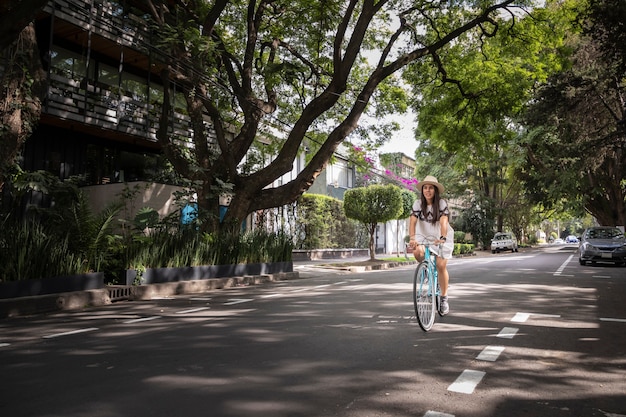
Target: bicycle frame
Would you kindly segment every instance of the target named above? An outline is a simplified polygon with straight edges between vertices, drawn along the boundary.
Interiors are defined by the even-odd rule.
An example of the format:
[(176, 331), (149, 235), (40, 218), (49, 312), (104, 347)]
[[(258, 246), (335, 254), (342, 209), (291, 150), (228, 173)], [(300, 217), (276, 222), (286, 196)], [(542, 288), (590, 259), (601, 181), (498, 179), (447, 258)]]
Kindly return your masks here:
[(438, 282), (438, 274), (436, 266), (436, 260), (437, 256), (430, 251), (430, 243), (424, 243), (425, 250), (424, 259), (418, 265), (414, 278), (413, 295), (415, 311), (417, 320), (421, 328), (425, 331), (429, 331), (432, 327), (434, 323), (436, 314), (439, 310), (440, 298), (441, 294)]

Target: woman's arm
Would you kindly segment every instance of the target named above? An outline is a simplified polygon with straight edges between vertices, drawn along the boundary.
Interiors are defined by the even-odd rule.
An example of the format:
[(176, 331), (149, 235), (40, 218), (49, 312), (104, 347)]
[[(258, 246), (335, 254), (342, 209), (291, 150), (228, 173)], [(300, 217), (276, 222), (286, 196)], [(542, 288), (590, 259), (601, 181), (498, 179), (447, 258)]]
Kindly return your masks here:
[(409, 247), (413, 248), (414, 246), (415, 248), (416, 238), (416, 228), (417, 218), (414, 214), (410, 215), (409, 224)]
[(444, 239), (439, 239), (440, 242), (445, 242), (446, 240), (447, 234), (448, 232), (449, 220), (448, 216), (445, 215), (440, 217), (439, 221), (440, 225), (440, 230), (441, 234), (440, 236)]

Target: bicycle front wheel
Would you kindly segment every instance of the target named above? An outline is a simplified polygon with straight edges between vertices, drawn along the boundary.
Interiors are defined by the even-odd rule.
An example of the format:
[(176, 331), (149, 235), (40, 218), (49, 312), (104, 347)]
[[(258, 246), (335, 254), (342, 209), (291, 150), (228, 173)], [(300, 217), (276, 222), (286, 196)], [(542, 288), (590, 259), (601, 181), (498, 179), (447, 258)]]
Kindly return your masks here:
[(425, 261), (420, 263), (416, 269), (413, 285), (413, 299), (416, 316), (419, 326), (425, 331), (429, 331), (434, 324), (437, 306), (436, 305), (436, 294), (433, 283), (433, 278), (431, 275), (428, 263)]

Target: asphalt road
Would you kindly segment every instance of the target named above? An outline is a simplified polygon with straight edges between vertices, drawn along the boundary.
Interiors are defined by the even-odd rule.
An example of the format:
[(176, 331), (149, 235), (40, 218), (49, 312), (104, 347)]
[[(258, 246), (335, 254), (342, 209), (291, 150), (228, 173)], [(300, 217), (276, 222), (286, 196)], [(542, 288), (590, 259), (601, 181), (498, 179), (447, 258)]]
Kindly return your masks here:
[(473, 416), (626, 416), (626, 268), (607, 265), (579, 266), (572, 247), (562, 246), (530, 251), (450, 260), (450, 315), (438, 320), (431, 332), (423, 333), (415, 320), (411, 298), (413, 266), (359, 273), (301, 266), (299, 280), (148, 301), (117, 303), (106, 307), (0, 320), (0, 415), (49, 417), (294, 416), (426, 416), (430, 417)]

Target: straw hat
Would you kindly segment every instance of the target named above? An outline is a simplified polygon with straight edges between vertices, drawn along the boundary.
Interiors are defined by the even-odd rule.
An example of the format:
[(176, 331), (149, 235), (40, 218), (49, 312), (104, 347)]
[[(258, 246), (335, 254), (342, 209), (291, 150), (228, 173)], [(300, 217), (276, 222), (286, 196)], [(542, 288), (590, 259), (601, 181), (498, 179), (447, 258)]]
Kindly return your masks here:
[(430, 175), (425, 177), (423, 181), (419, 182), (420, 191), (422, 190), (423, 186), (429, 184), (435, 186), (439, 190), (439, 194), (443, 194), (444, 190), (445, 189), (443, 185), (439, 183), (435, 177)]

